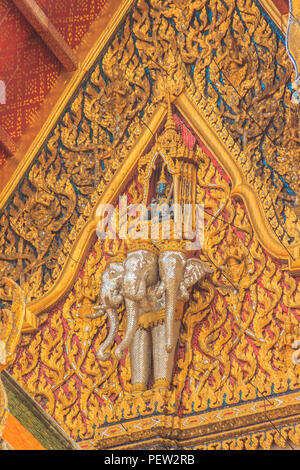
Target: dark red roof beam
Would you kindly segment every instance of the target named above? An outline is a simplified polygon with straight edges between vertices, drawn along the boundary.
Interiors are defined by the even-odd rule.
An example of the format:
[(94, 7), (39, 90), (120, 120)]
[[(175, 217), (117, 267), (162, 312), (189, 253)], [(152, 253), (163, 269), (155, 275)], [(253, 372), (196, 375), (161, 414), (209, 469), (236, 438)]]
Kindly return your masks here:
[(34, 0), (12, 0), (16, 6), (21, 12), (27, 20), (60, 62), (67, 71), (73, 71), (77, 69), (78, 65), (78, 59), (76, 55), (60, 33), (55, 27), (44, 12)]
[(273, 2), (280, 12), (280, 13), (284, 15), (288, 13), (289, 11), (289, 4), (288, 0), (273, 0)]

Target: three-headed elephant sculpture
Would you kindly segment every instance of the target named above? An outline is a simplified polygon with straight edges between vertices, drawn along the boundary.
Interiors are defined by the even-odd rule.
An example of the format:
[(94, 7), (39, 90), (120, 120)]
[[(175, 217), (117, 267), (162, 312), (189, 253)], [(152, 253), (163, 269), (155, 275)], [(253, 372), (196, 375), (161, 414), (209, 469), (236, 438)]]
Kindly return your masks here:
[(129, 347), (131, 367), (131, 381), (134, 391), (142, 391), (146, 389), (150, 379), (151, 369), (153, 372), (154, 386), (168, 388), (171, 380), (175, 350), (180, 328), (180, 311), (185, 303), (189, 298), (189, 290), (194, 284), (213, 272), (211, 268), (201, 260), (194, 258), (188, 259), (185, 253), (181, 251), (164, 251), (158, 254), (149, 250), (140, 249), (128, 253), (124, 262), (113, 262), (108, 265), (102, 276), (100, 299), (99, 314), (106, 312), (110, 320), (110, 331), (105, 341), (98, 352), (98, 357), (102, 360), (107, 360), (111, 355), (105, 351), (112, 345), (118, 331), (118, 319), (117, 310), (124, 300), (127, 320), (125, 335), (115, 350), (116, 359), (122, 359), (125, 350)]

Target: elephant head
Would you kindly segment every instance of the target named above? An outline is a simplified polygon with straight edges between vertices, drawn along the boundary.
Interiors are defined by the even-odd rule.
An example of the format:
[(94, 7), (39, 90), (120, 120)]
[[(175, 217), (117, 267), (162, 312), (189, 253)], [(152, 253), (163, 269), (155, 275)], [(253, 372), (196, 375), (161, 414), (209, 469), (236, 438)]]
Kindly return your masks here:
[(160, 291), (160, 296), (164, 290), (165, 293), (166, 348), (167, 352), (171, 352), (174, 344), (174, 322), (175, 318), (177, 301), (182, 300), (187, 301), (189, 297), (188, 289), (194, 285), (198, 281), (202, 279), (208, 274), (212, 273), (213, 271), (207, 264), (195, 258), (188, 259), (184, 253), (179, 251), (165, 251), (159, 254), (159, 272), (161, 280)]
[(107, 266), (102, 275), (101, 281), (100, 298), (100, 305), (94, 308), (98, 311), (89, 318), (95, 318), (101, 316), (99, 315), (107, 314), (110, 322), (110, 328), (109, 333), (106, 339), (99, 349), (97, 353), (98, 358), (103, 361), (108, 360), (111, 356), (111, 354), (104, 351), (112, 344), (118, 332), (119, 324), (117, 309), (120, 307), (123, 301), (122, 289), (124, 273), (124, 262), (116, 262), (112, 261)]
[(122, 359), (124, 350), (129, 346), (138, 327), (138, 322), (141, 308), (140, 307), (141, 302), (147, 297), (147, 289), (157, 283), (158, 279), (158, 270), (157, 255), (151, 251), (145, 250), (138, 250), (133, 252), (129, 252), (125, 264), (125, 271), (123, 285), (123, 294), (125, 299), (125, 303), (127, 316), (127, 322), (126, 331), (123, 339), (116, 349), (115, 354), (118, 359)]
[[(98, 351), (97, 355), (102, 360), (108, 360), (111, 354), (104, 352), (112, 344), (118, 332), (119, 324), (117, 310), (124, 300), (126, 309), (127, 323), (124, 338), (115, 351), (116, 359), (122, 359), (125, 348), (129, 347), (138, 328), (140, 314), (151, 310), (153, 298), (150, 294), (154, 292), (156, 298), (162, 297), (162, 301), (165, 305), (166, 343), (166, 351), (170, 353), (174, 345), (174, 323), (177, 301), (182, 300), (187, 301), (189, 297), (188, 289), (197, 282), (214, 271), (205, 263), (195, 258), (188, 259), (183, 252), (175, 251), (164, 251), (158, 256), (154, 252), (146, 250), (129, 251), (125, 262), (111, 262), (103, 273), (100, 295), (101, 304), (95, 308), (99, 311), (93, 316), (94, 318), (105, 313), (109, 316), (110, 324), (110, 332)], [(159, 284), (158, 267), (161, 281)]]

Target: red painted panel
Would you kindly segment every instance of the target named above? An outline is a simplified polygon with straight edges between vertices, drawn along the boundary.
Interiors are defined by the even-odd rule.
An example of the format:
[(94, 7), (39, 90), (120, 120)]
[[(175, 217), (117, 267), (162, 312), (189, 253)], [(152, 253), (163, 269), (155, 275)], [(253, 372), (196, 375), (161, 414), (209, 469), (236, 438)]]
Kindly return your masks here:
[[(19, 139), (24, 133), (43, 102), (45, 97), (56, 81), (62, 70), (62, 66), (22, 15), (10, 0), (0, 0), (0, 79), (6, 83), (6, 104), (0, 104), (0, 124), (17, 143)], [(71, 47), (76, 49), (91, 23), (95, 20), (106, 0), (37, 0), (40, 6)], [(0, 146), (0, 168), (7, 159), (7, 154)]]
[(280, 12), (284, 15), (288, 13), (289, 9), (289, 4), (288, 0), (273, 0), (273, 2)]
[(57, 29), (62, 35), (68, 44), (73, 48), (77, 46), (88, 29), (90, 25), (98, 15), (103, 6), (106, 2), (106, 0), (44, 0), (36, 0), (39, 5), (47, 15)]
[[(43, 101), (46, 95), (55, 82), (61, 71), (61, 65), (16, 7), (10, 0), (0, 0), (0, 48), (1, 52), (0, 59), (0, 78), (6, 85), (6, 104), (0, 105), (0, 124), (17, 143), (20, 136), (22, 135)], [(5, 155), (3, 150), (0, 155), (0, 165), (4, 161)]]

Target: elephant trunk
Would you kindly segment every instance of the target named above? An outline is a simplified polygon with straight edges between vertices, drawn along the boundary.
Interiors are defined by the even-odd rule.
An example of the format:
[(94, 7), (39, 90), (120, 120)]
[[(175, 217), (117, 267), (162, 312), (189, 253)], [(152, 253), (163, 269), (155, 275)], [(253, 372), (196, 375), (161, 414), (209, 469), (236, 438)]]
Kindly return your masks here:
[(174, 251), (175, 252), (165, 252), (161, 254), (159, 262), (160, 266), (160, 271), (165, 287), (166, 302), (165, 305), (165, 316), (166, 338), (166, 351), (170, 354), (175, 344), (175, 336), (174, 332), (175, 318), (177, 305), (179, 286), (183, 279), (184, 268), (186, 263), (186, 257), (183, 253)]
[(124, 279), (123, 291), (125, 292), (126, 299), (127, 297), (129, 300), (137, 302), (142, 300), (146, 295), (146, 279), (145, 277), (141, 278), (138, 285), (136, 279), (126, 279), (126, 276)]
[(168, 285), (166, 292), (166, 309), (165, 313), (166, 317), (165, 321), (166, 323), (166, 350), (169, 354), (172, 351), (174, 343), (174, 324), (176, 311), (176, 307), (177, 303), (175, 295), (173, 295), (173, 292), (177, 292), (179, 283), (172, 283), (172, 286)]
[(118, 332), (119, 324), (118, 315), (116, 309), (112, 308), (108, 308), (107, 307), (106, 312), (108, 316), (110, 324), (110, 328), (109, 333), (106, 339), (99, 349), (97, 353), (97, 357), (102, 361), (106, 361), (111, 357), (110, 353), (105, 352), (108, 347), (110, 347), (114, 340)]
[(130, 346), (138, 326), (139, 310), (138, 306), (136, 302), (126, 298), (125, 301), (126, 304), (127, 318), (126, 332), (122, 341), (118, 346), (115, 351), (115, 355), (119, 360), (122, 359), (125, 349)]

